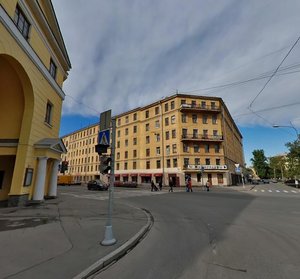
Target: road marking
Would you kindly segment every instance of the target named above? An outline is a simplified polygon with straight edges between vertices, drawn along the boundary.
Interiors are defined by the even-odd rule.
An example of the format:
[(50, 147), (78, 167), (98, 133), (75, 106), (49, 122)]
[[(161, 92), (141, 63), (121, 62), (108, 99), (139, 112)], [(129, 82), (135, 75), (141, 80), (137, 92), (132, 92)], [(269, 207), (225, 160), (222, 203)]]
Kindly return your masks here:
[(291, 192), (295, 193), (299, 193), (297, 191), (291, 190)]
[(282, 192), (289, 193), (288, 191), (284, 190), (282, 190), (284, 191)]
[(276, 192), (280, 192), (280, 190), (276, 190)]
[(267, 190), (270, 192), (272, 192), (272, 190)]
[(265, 190), (261, 190), (261, 192), (265, 192)]
[(259, 190), (254, 190), (254, 192), (257, 192)]

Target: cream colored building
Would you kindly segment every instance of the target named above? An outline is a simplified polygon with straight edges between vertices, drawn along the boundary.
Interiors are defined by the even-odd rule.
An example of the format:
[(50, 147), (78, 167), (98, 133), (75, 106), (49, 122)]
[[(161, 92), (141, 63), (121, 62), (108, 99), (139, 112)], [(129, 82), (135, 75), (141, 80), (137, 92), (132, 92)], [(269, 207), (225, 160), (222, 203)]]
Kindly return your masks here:
[(4, 205), (15, 206), (31, 200), (37, 202), (42, 202), (45, 196), (56, 197), (57, 170), (61, 155), (66, 150), (59, 136), (59, 131), (62, 105), (65, 95), (62, 89), (63, 83), (67, 76), (71, 66), (61, 33), (59, 28), (54, 9), (50, 0), (0, 0), (0, 122), (1, 126), (0, 133), (0, 203)]
[[(139, 184), (162, 181), (165, 186), (171, 180), (178, 186), (184, 186), (187, 176), (191, 177), (193, 186), (205, 184), (208, 179), (215, 185), (231, 185), (236, 183), (241, 179), (235, 172), (235, 164), (244, 165), (242, 137), (227, 108), (221, 98), (209, 97), (204, 97), (193, 95), (176, 94), (146, 106), (135, 109), (115, 116), (116, 124), (115, 175), (116, 181), (125, 182), (135, 181)], [(63, 140), (68, 148), (68, 153), (63, 159), (69, 162), (69, 173), (77, 179), (84, 180), (99, 178), (99, 157), (93, 148), (97, 142), (99, 128), (97, 124), (65, 136)]]

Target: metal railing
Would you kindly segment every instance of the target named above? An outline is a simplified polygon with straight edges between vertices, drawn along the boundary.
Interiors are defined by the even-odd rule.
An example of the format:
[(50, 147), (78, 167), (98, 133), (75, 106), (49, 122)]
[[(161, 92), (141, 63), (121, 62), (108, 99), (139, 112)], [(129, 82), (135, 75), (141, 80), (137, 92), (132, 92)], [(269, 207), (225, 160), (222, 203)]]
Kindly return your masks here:
[(223, 136), (221, 135), (215, 135), (199, 134), (183, 134), (181, 138), (183, 140), (204, 140), (217, 141), (221, 141), (223, 140)]

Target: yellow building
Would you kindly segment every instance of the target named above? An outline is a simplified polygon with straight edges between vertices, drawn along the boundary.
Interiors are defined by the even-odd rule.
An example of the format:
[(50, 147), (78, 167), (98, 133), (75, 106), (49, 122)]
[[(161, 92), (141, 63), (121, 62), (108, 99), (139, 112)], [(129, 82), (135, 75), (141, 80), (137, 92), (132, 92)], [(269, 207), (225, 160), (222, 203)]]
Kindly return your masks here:
[[(213, 185), (227, 185), (236, 184), (240, 178), (235, 172), (235, 164), (244, 165), (242, 137), (227, 108), (221, 98), (196, 96), (192, 95), (176, 94), (156, 102), (115, 116), (116, 124), (115, 175), (116, 181), (125, 182), (135, 181), (139, 184), (162, 181), (165, 186), (171, 180), (178, 186), (185, 185), (185, 181), (188, 176), (192, 178), (192, 184), (200, 186), (210, 180)], [(94, 178), (99, 178), (99, 157), (93, 148), (97, 142), (97, 137), (99, 129), (98, 124), (88, 127), (62, 138), (69, 150), (67, 155), (63, 159), (69, 162), (69, 174), (74, 175), (76, 179), (87, 181)]]
[(47, 0), (0, 0), (0, 122), (1, 126), (0, 133), (0, 203), (12, 206), (23, 204), (29, 200), (40, 202), (47, 196), (56, 196), (56, 189), (57, 171), (61, 155), (66, 150), (62, 142), (58, 137), (59, 131), (62, 105), (65, 95), (62, 89), (62, 85), (71, 66), (51, 1)]

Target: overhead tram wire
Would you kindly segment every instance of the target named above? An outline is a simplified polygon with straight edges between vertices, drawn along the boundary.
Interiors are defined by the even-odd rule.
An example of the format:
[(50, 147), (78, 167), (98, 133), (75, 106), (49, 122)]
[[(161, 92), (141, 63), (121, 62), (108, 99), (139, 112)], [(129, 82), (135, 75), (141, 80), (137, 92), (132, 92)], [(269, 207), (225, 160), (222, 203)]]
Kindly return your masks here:
[(276, 74), (279, 69), (283, 63), (290, 54), (300, 39), (300, 37), (299, 36), (292, 46), (288, 52), (282, 60), (276, 69), (273, 73), (269, 78), (262, 88), (254, 98), (250, 104), (248, 108), (250, 110), (253, 112), (252, 108), (251, 110), (253, 104), (255, 101), (264, 90), (268, 84)]
[(100, 115), (100, 112), (94, 108), (87, 105), (82, 102), (77, 100), (73, 97), (67, 94), (65, 96), (70, 98), (77, 103), (86, 107), (87, 108), (88, 108), (93, 111), (97, 113), (97, 115)]

